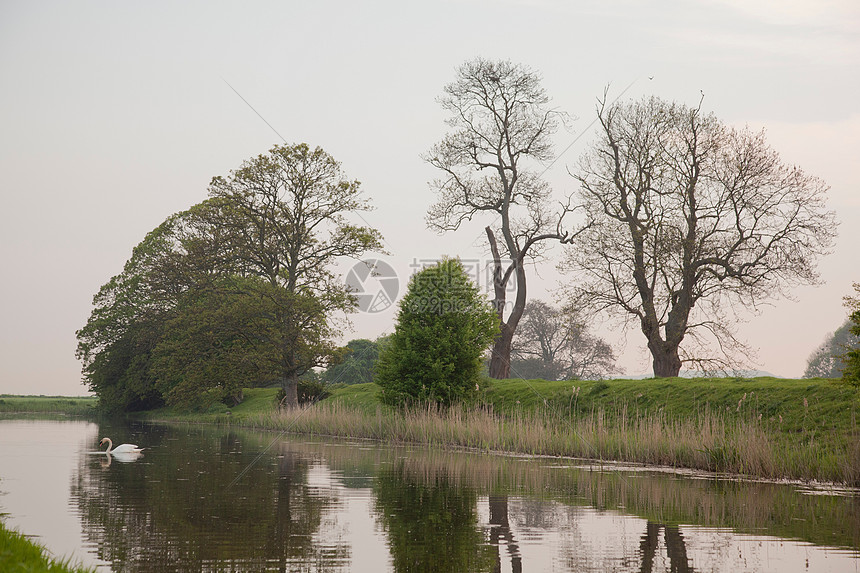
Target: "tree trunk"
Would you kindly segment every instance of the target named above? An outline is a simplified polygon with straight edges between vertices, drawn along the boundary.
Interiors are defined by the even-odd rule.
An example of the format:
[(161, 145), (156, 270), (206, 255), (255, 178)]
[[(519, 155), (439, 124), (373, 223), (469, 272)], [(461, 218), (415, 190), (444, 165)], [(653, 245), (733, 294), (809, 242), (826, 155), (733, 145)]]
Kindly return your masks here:
[(282, 386), (285, 396), (281, 403), (284, 406), (290, 408), (294, 408), (298, 406), (297, 384), (298, 380), (295, 375), (282, 377)]
[(514, 331), (507, 323), (502, 323), (499, 335), (496, 338), (492, 350), (489, 367), (489, 377), (496, 379), (506, 379), (510, 377), (510, 357), (512, 342)]
[[(494, 297), (493, 304), (500, 322), (500, 334), (496, 337), (492, 350), (489, 368), (489, 377), (496, 379), (505, 379), (510, 377), (510, 357), (513, 337), (520, 319), (524, 311), (526, 300), (526, 277), (522, 260), (515, 260), (505, 273), (502, 269), (501, 260), (495, 236), (489, 226), (485, 228), (494, 261)], [(507, 322), (504, 321), (504, 312), (506, 303), (507, 285), (512, 272), (516, 278), (516, 298)]]
[(681, 366), (681, 362), (677, 345), (658, 340), (659, 341), (649, 341), (648, 347), (651, 352), (653, 360), (653, 368), (654, 376), (658, 378), (671, 377), (678, 377)]

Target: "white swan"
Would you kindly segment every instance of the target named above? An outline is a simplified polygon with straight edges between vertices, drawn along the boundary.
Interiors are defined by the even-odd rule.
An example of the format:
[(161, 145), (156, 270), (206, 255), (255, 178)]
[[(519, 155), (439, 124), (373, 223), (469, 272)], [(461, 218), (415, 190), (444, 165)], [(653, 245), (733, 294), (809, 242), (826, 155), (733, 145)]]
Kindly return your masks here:
[(112, 449), (112, 442), (110, 438), (104, 437), (100, 442), (100, 446), (106, 442), (107, 442), (108, 446), (105, 453), (110, 454), (132, 454), (141, 453), (143, 449), (133, 444), (122, 444)]

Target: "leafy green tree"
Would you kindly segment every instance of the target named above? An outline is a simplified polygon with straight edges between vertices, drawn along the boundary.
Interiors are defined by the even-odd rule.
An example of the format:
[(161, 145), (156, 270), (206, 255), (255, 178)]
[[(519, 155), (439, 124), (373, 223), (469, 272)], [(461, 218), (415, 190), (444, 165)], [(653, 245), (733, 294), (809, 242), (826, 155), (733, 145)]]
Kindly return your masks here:
[[(843, 379), (855, 385), (860, 385), (860, 344), (847, 351), (843, 358), (843, 362), (845, 366), (843, 372)], [(860, 337), (860, 283), (854, 283), (853, 287), (858, 296), (845, 298), (845, 303), (851, 312), (850, 317), (851, 325), (850, 332), (856, 337)]]
[[(103, 285), (93, 299), (93, 309), (86, 325), (77, 332), (78, 343), (76, 353), (83, 365), (83, 380), (99, 397), (100, 407), (108, 411), (140, 410), (163, 404), (163, 398), (155, 386), (155, 380), (150, 371), (151, 353), (161, 336), (163, 325), (175, 305), (175, 297), (164, 289), (165, 282), (154, 277), (165, 269), (169, 253), (174, 252), (176, 231), (181, 215), (174, 215), (149, 233), (134, 249), (122, 272)], [(175, 289), (182, 290), (180, 286), (174, 283)]]
[(395, 330), (390, 341), (383, 349), (377, 364), (376, 381), (383, 389), (382, 398), (385, 403), (400, 404), (432, 402), (448, 405), (467, 397), (475, 390), (482, 367), (481, 357), (498, 333), (499, 323), (493, 308), (481, 295), (466, 273), (461, 262), (455, 259), (446, 259), (413, 275), (406, 294), (401, 301)]
[[(210, 197), (220, 202), (223, 208), (211, 212), (207, 223), (219, 233), (226, 249), (227, 258), (246, 276), (258, 276), (286, 294), (273, 297), (277, 311), (274, 319), (285, 328), (282, 336), (277, 337), (276, 377), (280, 380), (286, 396), (285, 404), (293, 406), (298, 405), (297, 382), (300, 375), (315, 367), (326, 364), (333, 356), (334, 346), (328, 342), (334, 314), (354, 311), (355, 303), (346, 286), (332, 270), (333, 263), (340, 257), (359, 257), (369, 250), (382, 250), (381, 235), (375, 229), (354, 225), (347, 220), (348, 214), (371, 209), (369, 202), (362, 197), (359, 182), (347, 179), (336, 161), (321, 148), (311, 149), (306, 144), (274, 146), (268, 153), (249, 160), (225, 178), (217, 177), (212, 180), (209, 190)], [(293, 305), (299, 302), (308, 303), (311, 299), (318, 312), (293, 314)], [(306, 340), (301, 333), (303, 329), (315, 330), (319, 333)]]
[(328, 368), (324, 375), (324, 380), (328, 383), (332, 384), (336, 383), (348, 385), (373, 382), (373, 370), (378, 360), (380, 351), (380, 339), (373, 341), (366, 339), (353, 339), (348, 342), (345, 348), (346, 352), (342, 361)]
[(109, 408), (123, 410), (166, 399), (173, 404), (201, 406), (219, 396), (241, 399), (240, 385), (277, 378), (285, 391), (287, 405), (297, 405), (297, 378), (315, 368), (325, 366), (340, 353), (331, 341), (338, 314), (353, 311), (356, 302), (331, 269), (336, 258), (357, 257), (369, 249), (381, 249), (381, 237), (376, 230), (348, 223), (347, 214), (371, 207), (361, 195), (358, 182), (345, 179), (338, 163), (322, 150), (300, 145), (274, 147), (269, 153), (248, 161), (226, 178), (215, 177), (210, 186), (209, 199), (167, 219), (137, 246), (121, 274), (111, 279), (94, 298), (94, 309), (87, 323), (78, 333), (77, 355), (83, 362), (84, 379)]
[(168, 404), (189, 407), (205, 408), (216, 400), (228, 400), (238, 404), (242, 398), (242, 388), (267, 385), (283, 371), (283, 354), (288, 351), (298, 367), (294, 369), (297, 378), (313, 372), (312, 368), (322, 366), (342, 352), (329, 340), (333, 335), (325, 311), (317, 298), (307, 293), (291, 293), (256, 277), (246, 277), (222, 282), (215, 290), (188, 292), (188, 301), (166, 325), (162, 339), (154, 350), (153, 370)]

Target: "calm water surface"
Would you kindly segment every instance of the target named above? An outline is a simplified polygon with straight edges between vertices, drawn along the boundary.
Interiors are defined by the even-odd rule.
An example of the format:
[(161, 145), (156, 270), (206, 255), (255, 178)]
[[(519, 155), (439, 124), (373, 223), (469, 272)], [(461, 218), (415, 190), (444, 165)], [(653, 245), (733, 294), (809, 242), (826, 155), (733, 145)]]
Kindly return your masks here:
[[(444, 452), (421, 448), (391, 448), (360, 442), (311, 440), (249, 431), (180, 426), (99, 424), (88, 422), (29, 421), (0, 419), (0, 509), (7, 524), (35, 538), (57, 556), (70, 558), (105, 571), (258, 571), (463, 572), (616, 571), (620, 572), (753, 571), (860, 571), (860, 498), (857, 494), (767, 483), (743, 483), (700, 476), (590, 465), (579, 462)], [(146, 447), (145, 456), (130, 462), (94, 453), (102, 436)]]

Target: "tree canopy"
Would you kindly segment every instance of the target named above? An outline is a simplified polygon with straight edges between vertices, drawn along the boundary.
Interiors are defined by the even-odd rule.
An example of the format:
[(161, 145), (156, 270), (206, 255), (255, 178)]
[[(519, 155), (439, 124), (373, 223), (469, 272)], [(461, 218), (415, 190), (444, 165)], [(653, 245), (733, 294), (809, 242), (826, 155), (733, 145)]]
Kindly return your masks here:
[(446, 259), (413, 275), (406, 294), (401, 300), (395, 330), (390, 340), (381, 351), (376, 371), (376, 381), (382, 388), (382, 401), (393, 404), (403, 404), (432, 402), (447, 405), (470, 396), (479, 382), (483, 353), (498, 333), (498, 320), (494, 311), (469, 278), (460, 260)]
[(360, 192), (359, 183), (345, 178), (338, 163), (321, 149), (302, 144), (279, 146), (244, 163), (240, 169), (212, 180), (207, 200), (169, 218), (138, 244), (122, 273), (109, 281), (94, 298), (94, 309), (87, 324), (78, 333), (78, 355), (84, 363), (84, 379), (110, 408), (125, 409), (160, 401), (188, 406), (203, 406), (215, 399), (241, 399), (241, 387), (279, 381), (287, 394), (286, 404), (297, 404), (296, 379), (313, 368), (324, 366), (340, 353), (331, 341), (336, 314), (353, 311), (355, 300), (331, 268), (338, 257), (357, 257), (369, 250), (381, 249), (381, 236), (376, 230), (349, 223), (348, 214), (371, 208)]
[(325, 372), (323, 378), (327, 383), (338, 384), (356, 384), (373, 382), (373, 373), (379, 357), (381, 347), (388, 342), (390, 336), (383, 336), (375, 340), (361, 339), (350, 340), (345, 347), (346, 351), (341, 362), (331, 365)]
[[(841, 359), (844, 365), (843, 375), (843, 379), (855, 385), (860, 386), (860, 345), (856, 345), (852, 348), (848, 349)], [(856, 293), (854, 297), (845, 297), (845, 305), (849, 309), (850, 313), (849, 319), (851, 323), (850, 332), (856, 337), (855, 340), (860, 338), (860, 283), (854, 283), (853, 287)]]
[(823, 181), (781, 161), (778, 154), (768, 146), (764, 134), (730, 127), (700, 110), (654, 97), (608, 105), (605, 99), (598, 103), (599, 137), (581, 159), (573, 175), (580, 185), (580, 197), (594, 224), (579, 236), (576, 247), (568, 249), (564, 266), (577, 276), (570, 290), (576, 304), (613, 312), (639, 325), (652, 355), (655, 376), (676, 376), (684, 362), (706, 370), (727, 368), (749, 355), (749, 349), (734, 336), (732, 325), (737, 322), (739, 309), (750, 309), (798, 284), (817, 283), (816, 259), (829, 251), (835, 236), (835, 214), (825, 208), (827, 186)]

